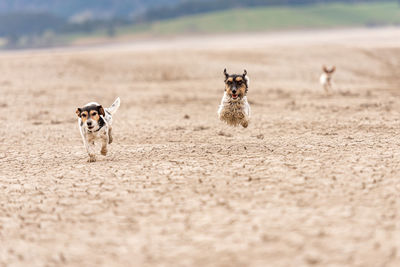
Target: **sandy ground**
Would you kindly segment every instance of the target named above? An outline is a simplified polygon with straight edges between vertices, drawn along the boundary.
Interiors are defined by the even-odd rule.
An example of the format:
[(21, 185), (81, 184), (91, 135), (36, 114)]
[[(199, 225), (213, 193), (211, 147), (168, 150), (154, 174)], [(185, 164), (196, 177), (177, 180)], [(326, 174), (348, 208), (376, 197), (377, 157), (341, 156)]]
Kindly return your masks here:
[[(0, 53), (0, 266), (375, 266), (400, 266), (400, 140), (398, 136), (400, 125), (400, 29), (350, 30), (182, 38), (127, 44), (43, 51)], [(121, 106), (114, 118), (114, 141), (106, 157), (98, 155), (98, 162), (89, 164), (79, 134), (75, 109), (94, 99), (107, 107), (117, 96), (121, 96)], [(234, 73), (248, 69), (251, 82), (248, 96), (253, 114), (249, 128), (231, 128), (218, 121), (216, 113), (223, 91), (223, 67)], [(321, 64), (336, 64), (335, 89), (326, 95), (318, 83)]]

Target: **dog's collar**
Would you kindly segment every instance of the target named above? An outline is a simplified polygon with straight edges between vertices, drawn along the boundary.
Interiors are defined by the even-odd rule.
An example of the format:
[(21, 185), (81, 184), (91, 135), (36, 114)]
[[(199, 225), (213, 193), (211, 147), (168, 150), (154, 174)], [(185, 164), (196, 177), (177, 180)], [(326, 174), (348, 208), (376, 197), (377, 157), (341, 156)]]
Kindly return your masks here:
[(105, 124), (106, 124), (104, 119), (102, 115), (100, 115), (100, 119), (101, 118), (99, 122), (99, 128), (97, 130), (93, 131), (90, 132), (97, 132), (101, 130), (101, 128), (103, 128)]
[(94, 133), (99, 131), (103, 128), (105, 124), (101, 124), (97, 130), (92, 131), (89, 129), (87, 129), (89, 132)]
[(101, 129), (101, 128), (105, 125), (101, 126), (96, 130), (93, 131), (89, 129), (87, 129), (90, 133), (94, 133), (100, 131)]
[(98, 129), (93, 132), (97, 132), (105, 125), (101, 125)]

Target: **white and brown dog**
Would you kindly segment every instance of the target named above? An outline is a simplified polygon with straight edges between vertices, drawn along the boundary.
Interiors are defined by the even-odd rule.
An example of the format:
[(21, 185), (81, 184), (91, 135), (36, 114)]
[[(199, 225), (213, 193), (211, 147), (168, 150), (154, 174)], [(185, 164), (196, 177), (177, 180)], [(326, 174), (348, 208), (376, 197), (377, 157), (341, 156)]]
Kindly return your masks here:
[(332, 68), (328, 68), (324, 65), (322, 68), (323, 72), (320, 77), (320, 82), (326, 92), (329, 92), (332, 88), (332, 76), (336, 69), (336, 68), (334, 65)]
[(116, 112), (120, 105), (120, 101), (119, 96), (109, 108), (103, 108), (99, 103), (93, 102), (87, 104), (81, 108), (77, 108), (76, 113), (79, 118), (78, 121), (80, 131), (83, 141), (85, 147), (89, 156), (88, 162), (96, 162), (95, 150), (95, 140), (101, 139), (102, 143), (101, 152), (102, 156), (107, 154), (107, 145), (112, 143), (113, 140), (112, 135), (112, 115)]
[(247, 100), (247, 95), (249, 83), (249, 78), (245, 69), (242, 75), (233, 74), (231, 75), (227, 73), (226, 69), (224, 69), (225, 81), (225, 90), (218, 111), (218, 115), (220, 120), (225, 121), (229, 125), (234, 126), (241, 125), (245, 128), (247, 128), (249, 123), (250, 115), (250, 106)]

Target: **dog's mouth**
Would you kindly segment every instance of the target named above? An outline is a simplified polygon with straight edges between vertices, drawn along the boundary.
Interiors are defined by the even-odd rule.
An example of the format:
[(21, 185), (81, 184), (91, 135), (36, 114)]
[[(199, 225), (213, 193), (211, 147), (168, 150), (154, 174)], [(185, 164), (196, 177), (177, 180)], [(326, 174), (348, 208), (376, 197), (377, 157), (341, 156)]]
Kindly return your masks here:
[(236, 99), (240, 96), (237, 94), (233, 94), (231, 95), (232, 99)]
[(95, 128), (95, 126), (88, 126), (88, 129), (91, 130)]

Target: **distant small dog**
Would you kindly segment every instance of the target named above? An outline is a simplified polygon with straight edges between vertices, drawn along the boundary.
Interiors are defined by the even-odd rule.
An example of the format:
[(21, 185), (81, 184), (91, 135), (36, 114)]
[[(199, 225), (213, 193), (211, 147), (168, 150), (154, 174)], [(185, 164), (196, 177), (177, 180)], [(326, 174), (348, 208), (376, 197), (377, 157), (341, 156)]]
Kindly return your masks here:
[(225, 81), (225, 91), (221, 103), (219, 107), (218, 114), (220, 120), (224, 121), (229, 125), (234, 126), (241, 125), (245, 128), (247, 128), (249, 123), (250, 115), (250, 106), (247, 100), (247, 95), (249, 83), (249, 78), (245, 69), (242, 75), (233, 74), (231, 75), (227, 73), (226, 69), (224, 69)]
[(81, 108), (77, 108), (76, 113), (79, 118), (78, 121), (80, 131), (83, 141), (85, 147), (89, 156), (88, 162), (96, 162), (95, 150), (95, 140), (100, 138), (102, 142), (101, 153), (104, 157), (107, 153), (107, 144), (111, 144), (113, 140), (112, 135), (112, 116), (118, 109), (120, 105), (120, 98), (118, 97), (110, 107), (104, 109), (99, 103), (93, 102), (87, 104)]
[(335, 65), (331, 68), (330, 69), (325, 66), (322, 67), (323, 71), (323, 72), (320, 77), (320, 82), (326, 92), (329, 92), (332, 88), (332, 76), (336, 69)]

